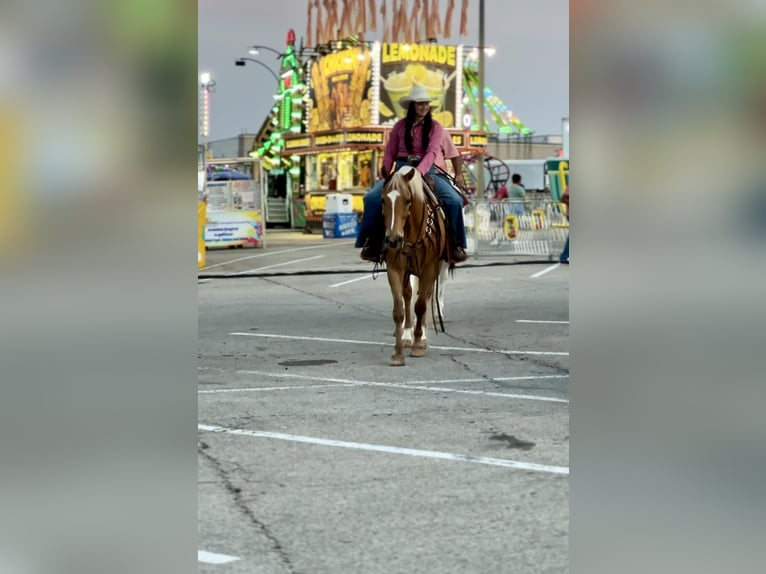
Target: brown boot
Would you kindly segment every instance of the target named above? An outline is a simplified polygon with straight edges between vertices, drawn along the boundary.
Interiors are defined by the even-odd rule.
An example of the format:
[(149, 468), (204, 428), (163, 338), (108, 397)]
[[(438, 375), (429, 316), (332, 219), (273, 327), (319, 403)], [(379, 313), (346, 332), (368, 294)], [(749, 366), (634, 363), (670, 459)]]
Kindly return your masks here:
[(369, 238), (359, 254), (362, 260), (373, 262), (381, 262), (381, 246), (377, 242), (371, 241)]
[(462, 247), (458, 246), (453, 249), (451, 258), (453, 263), (460, 263), (464, 262), (468, 259), (468, 255)]

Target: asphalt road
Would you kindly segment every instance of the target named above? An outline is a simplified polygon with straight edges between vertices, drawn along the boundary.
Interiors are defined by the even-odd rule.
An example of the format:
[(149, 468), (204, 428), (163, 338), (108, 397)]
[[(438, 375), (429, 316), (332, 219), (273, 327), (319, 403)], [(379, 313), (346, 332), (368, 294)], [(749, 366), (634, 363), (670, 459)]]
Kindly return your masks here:
[(501, 264), (514, 261), (468, 261), (446, 285), (446, 333), (429, 332), (429, 350), (425, 358), (406, 357), (405, 367), (388, 366), (393, 341), (392, 302), (384, 273), (373, 280), (370, 264), (359, 261), (349, 241), (287, 234), (268, 243), (268, 249), (208, 251), (208, 268), (199, 273), (199, 571), (203, 573), (333, 574), (564, 573), (568, 563), (568, 267), (549, 263)]

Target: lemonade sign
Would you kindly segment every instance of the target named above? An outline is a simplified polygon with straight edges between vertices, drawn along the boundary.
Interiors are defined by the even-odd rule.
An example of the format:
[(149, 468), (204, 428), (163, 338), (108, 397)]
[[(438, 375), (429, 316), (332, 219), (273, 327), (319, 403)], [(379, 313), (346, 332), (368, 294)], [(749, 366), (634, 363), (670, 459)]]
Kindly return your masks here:
[(380, 69), (381, 82), (379, 107), (381, 123), (391, 124), (406, 116), (406, 110), (399, 104), (399, 100), (408, 94), (416, 86), (424, 87), (432, 98), (432, 113), (434, 118), (446, 127), (455, 127), (455, 79), (457, 67), (457, 46), (406, 44), (383, 44), (381, 52)]

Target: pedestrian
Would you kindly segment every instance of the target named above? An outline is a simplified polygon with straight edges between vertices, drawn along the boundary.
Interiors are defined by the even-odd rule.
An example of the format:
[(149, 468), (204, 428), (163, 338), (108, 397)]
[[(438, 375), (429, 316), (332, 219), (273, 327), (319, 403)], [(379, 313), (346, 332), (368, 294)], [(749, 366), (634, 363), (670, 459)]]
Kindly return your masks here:
[[(561, 264), (569, 264), (569, 232), (568, 230), (566, 240), (564, 248), (559, 258)], [(566, 205), (567, 216), (567, 220), (571, 222), (570, 213), (570, 204), (569, 187), (568, 184), (561, 198), (561, 202)]]
[(514, 173), (512, 176), (512, 183), (508, 192), (508, 199), (512, 200), (506, 212), (510, 214), (514, 214), (520, 216), (524, 214), (525, 210), (524, 204), (518, 201), (522, 202), (526, 200), (526, 191), (521, 181), (522, 178), (520, 174)]

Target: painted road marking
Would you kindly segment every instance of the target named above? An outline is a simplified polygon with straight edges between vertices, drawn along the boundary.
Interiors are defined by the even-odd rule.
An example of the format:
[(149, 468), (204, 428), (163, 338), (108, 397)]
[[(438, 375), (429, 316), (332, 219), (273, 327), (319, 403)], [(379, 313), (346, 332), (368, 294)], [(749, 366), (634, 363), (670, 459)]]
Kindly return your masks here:
[(232, 556), (222, 554), (218, 554), (210, 552), (199, 550), (198, 553), (198, 562), (201, 562), (211, 564), (225, 564), (231, 562), (240, 560), (240, 558)]
[(240, 272), (233, 274), (236, 275), (240, 275), (248, 273), (253, 273), (281, 266), (312, 260), (325, 257), (325, 254), (316, 256), (288, 261), (280, 263), (270, 265), (263, 267)]
[(393, 446), (351, 442), (263, 431), (238, 429), (230, 429), (214, 425), (198, 424), (198, 430), (205, 432), (210, 432), (270, 439), (334, 447), (403, 455), (489, 465), (511, 468), (515, 469), (561, 475), (569, 475), (569, 467), (546, 465), (528, 462), (434, 451), (406, 448)]
[(569, 321), (563, 321), (543, 320), (517, 320), (514, 322), (519, 323), (530, 323), (551, 324), (569, 324)]
[(555, 264), (541, 271), (530, 276), (532, 278), (536, 278), (541, 276), (561, 266), (560, 262)]
[[(427, 386), (428, 383), (440, 384), (440, 381), (423, 381), (427, 384), (402, 383), (366, 381), (283, 373), (277, 373), (249, 370), (237, 370), (237, 374), (251, 374), (276, 379), (284, 379), (291, 378), (336, 384), (323, 386), (368, 386), (414, 390), (420, 390), (432, 392), (464, 394), (515, 399), (563, 403), (568, 404), (569, 400), (560, 398), (527, 394), (507, 393), (493, 391), (460, 389)], [(235, 392), (256, 392), (265, 390), (306, 389), (312, 389), (320, 386), (305, 385), (307, 386), (292, 386), (263, 388), (255, 387), (244, 387), (233, 389), (215, 389), (198, 391), (198, 394), (217, 394)], [(470, 382), (486, 382), (499, 379), (475, 379)], [(554, 377), (564, 377), (567, 375), (558, 375)]]
[(338, 287), (344, 285), (358, 281), (359, 281), (366, 279), (371, 278), (374, 276), (371, 274), (349, 280), (338, 283), (331, 285), (330, 284), (330, 288)]
[(355, 243), (355, 241), (347, 241), (338, 243), (326, 244), (288, 249), (277, 251), (266, 252), (255, 255), (239, 258), (215, 264), (201, 268), (200, 271), (203, 271), (237, 262), (274, 255), (294, 252), (298, 251), (331, 247), (341, 245), (347, 245)]
[(218, 389), (199, 390), (197, 394), (216, 394), (242, 392), (274, 391), (287, 390), (300, 390), (335, 387), (343, 387), (354, 386), (354, 383), (345, 383), (341, 384), (313, 385), (284, 386), (276, 387), (250, 387), (240, 388)]
[[(258, 333), (248, 333), (234, 332), (228, 334), (232, 336), (246, 336), (268, 338), (273, 338), (295, 340), (304, 340), (365, 345), (386, 346), (394, 346), (393, 342), (384, 342), (342, 339), (316, 337), (298, 336)], [(517, 355), (569, 356), (569, 352), (520, 351), (512, 350), (488, 349), (431, 345), (429, 348), (437, 350), (444, 350), (474, 352)]]

